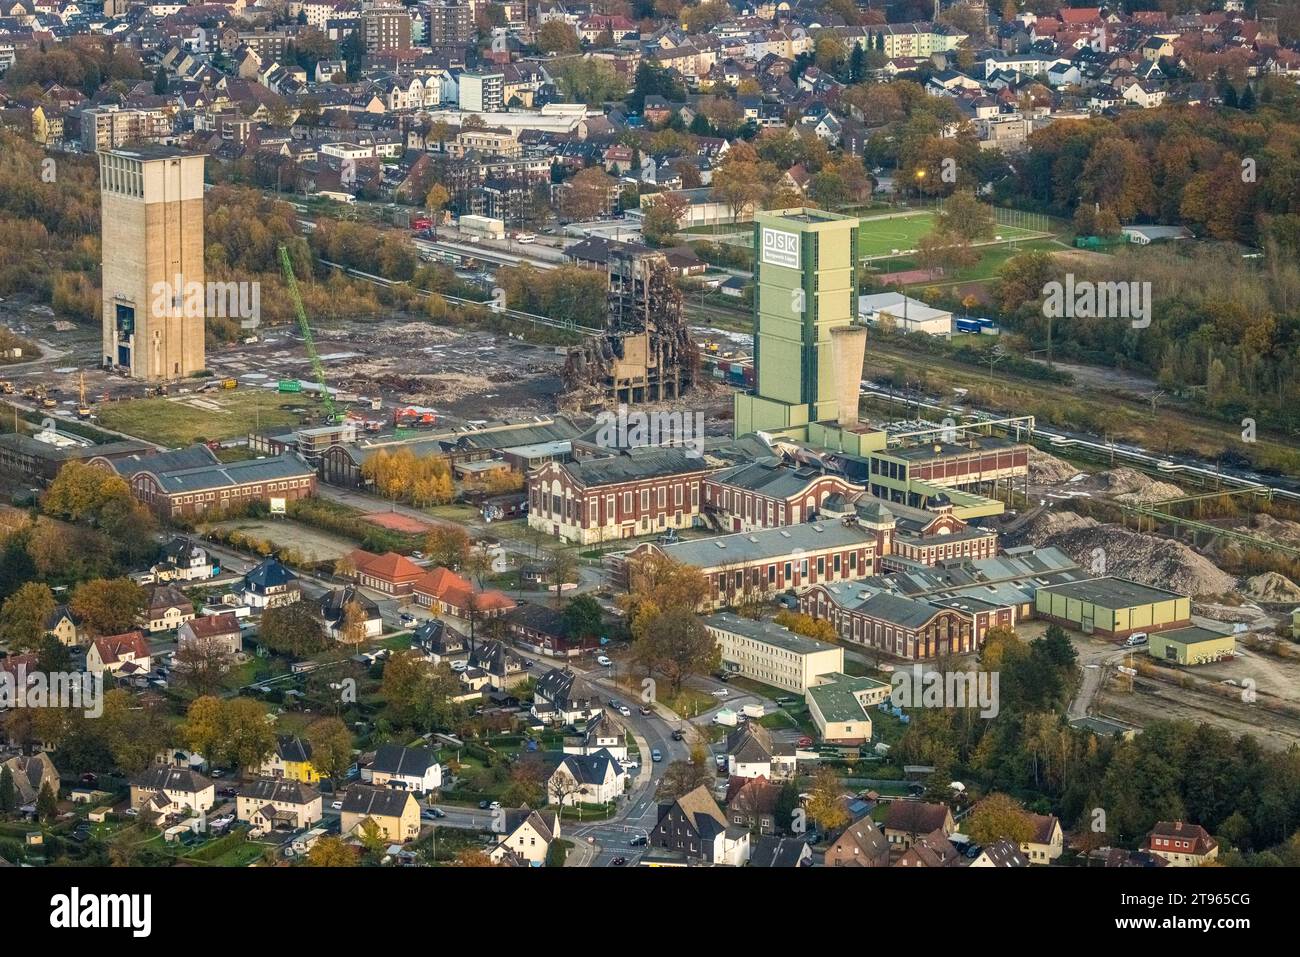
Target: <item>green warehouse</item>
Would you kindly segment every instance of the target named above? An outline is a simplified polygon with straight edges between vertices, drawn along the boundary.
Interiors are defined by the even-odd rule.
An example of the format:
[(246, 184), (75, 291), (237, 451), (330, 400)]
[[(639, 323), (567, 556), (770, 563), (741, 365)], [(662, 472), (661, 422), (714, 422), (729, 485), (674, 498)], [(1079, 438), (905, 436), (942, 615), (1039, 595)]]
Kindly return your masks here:
[(1115, 577), (1102, 577), (1042, 587), (1037, 590), (1035, 604), (1037, 616), (1083, 632), (1110, 639), (1122, 639), (1135, 632), (1153, 632), (1190, 626), (1190, 598), (1170, 591)]
[(1152, 634), (1149, 639), (1148, 652), (1152, 658), (1174, 662), (1181, 665), (1195, 665), (1211, 663), (1235, 655), (1235, 637), (1231, 634), (1223, 634), (1199, 627), (1191, 626)]

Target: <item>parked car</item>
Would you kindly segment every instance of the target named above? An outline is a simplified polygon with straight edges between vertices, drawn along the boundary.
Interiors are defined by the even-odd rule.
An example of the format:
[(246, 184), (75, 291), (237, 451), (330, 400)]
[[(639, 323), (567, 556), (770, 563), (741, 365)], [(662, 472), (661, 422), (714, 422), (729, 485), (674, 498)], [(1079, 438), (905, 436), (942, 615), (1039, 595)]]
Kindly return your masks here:
[(495, 810), (499, 810), (503, 807), (500, 801), (492, 801), (489, 806), (490, 809)]
[(636, 847), (648, 846), (648, 839), (645, 835), (635, 837), (629, 842), (629, 846)]
[(612, 661), (607, 655), (598, 655), (595, 660), (597, 664), (603, 667), (608, 667), (612, 665)]
[(643, 706), (639, 708), (639, 713), (643, 716), (648, 716), (653, 714), (653, 709), (648, 706)]
[(722, 688), (713, 691), (711, 694), (715, 697), (724, 699), (730, 696), (730, 689)]
[(651, 753), (651, 757), (653, 762), (660, 762), (662, 759), (662, 755), (661, 751), (657, 749), (653, 749)]
[(337, 811), (341, 811), (343, 807), (343, 801), (339, 800), (331, 802), (331, 808)]
[(481, 800), (478, 805), (480, 809), (484, 809), (485, 810), (489, 808), (489, 802), (486, 800)]
[(1148, 634), (1145, 632), (1135, 632), (1129, 636), (1126, 642), (1127, 646), (1136, 646), (1148, 643)]
[(622, 767), (626, 770), (633, 770), (639, 768), (639, 762), (634, 759), (628, 759), (628, 760), (619, 762)]
[(620, 705), (617, 710), (622, 716), (626, 717), (630, 717), (631, 713), (630, 708), (625, 705)]
[(672, 739), (676, 741), (683, 741), (685, 736), (684, 731), (677, 729), (672, 732)]
[(810, 747), (813, 743), (813, 739), (808, 736), (801, 736), (796, 743), (798, 747)]

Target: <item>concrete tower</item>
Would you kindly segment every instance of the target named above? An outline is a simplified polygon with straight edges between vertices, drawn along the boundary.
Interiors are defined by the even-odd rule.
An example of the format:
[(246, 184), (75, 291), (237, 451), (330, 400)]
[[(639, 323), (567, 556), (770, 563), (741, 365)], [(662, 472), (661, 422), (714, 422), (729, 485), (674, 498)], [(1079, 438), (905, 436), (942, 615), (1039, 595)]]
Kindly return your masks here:
[[(831, 330), (851, 325), (856, 313), (858, 219), (815, 209), (799, 208), (759, 213), (755, 217), (754, 390), (735, 396), (735, 430), (737, 437), (756, 430), (777, 431), (805, 427), (811, 422), (840, 420), (840, 375), (837, 371)], [(852, 385), (860, 378), (861, 359)], [(851, 414), (856, 418), (856, 401)]]
[(154, 381), (177, 379), (205, 368), (204, 196), (203, 179), (205, 157), (162, 145), (100, 151), (102, 223), (102, 296), (103, 360), (106, 367), (126, 367), (132, 377)]

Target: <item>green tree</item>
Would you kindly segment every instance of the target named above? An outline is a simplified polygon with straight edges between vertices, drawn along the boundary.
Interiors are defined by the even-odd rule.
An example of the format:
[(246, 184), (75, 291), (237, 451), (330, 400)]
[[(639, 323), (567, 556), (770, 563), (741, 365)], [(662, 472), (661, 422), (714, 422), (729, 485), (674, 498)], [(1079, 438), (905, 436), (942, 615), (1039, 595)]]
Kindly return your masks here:
[(963, 826), (963, 830), (977, 843), (982, 845), (1003, 839), (1011, 841), (1018, 846), (1028, 841), (1034, 836), (1035, 828), (1032, 820), (1019, 802), (1005, 793), (995, 792), (984, 798), (973, 808)]
[(42, 783), (36, 805), (37, 818), (43, 823), (48, 823), (55, 818), (58, 812), (57, 796), (49, 781)]
[(46, 622), (57, 606), (51, 589), (42, 582), (29, 582), (19, 587), (0, 607), (0, 639), (16, 650), (24, 650), (37, 647), (44, 633)]
[(322, 778), (328, 778), (333, 781), (341, 781), (353, 759), (352, 736), (345, 724), (339, 718), (323, 718), (311, 724), (307, 729), (306, 736), (311, 748), (311, 764)]
[(17, 792), (12, 772), (8, 766), (4, 766), (0, 773), (0, 813), (7, 814), (12, 813), (17, 807)]

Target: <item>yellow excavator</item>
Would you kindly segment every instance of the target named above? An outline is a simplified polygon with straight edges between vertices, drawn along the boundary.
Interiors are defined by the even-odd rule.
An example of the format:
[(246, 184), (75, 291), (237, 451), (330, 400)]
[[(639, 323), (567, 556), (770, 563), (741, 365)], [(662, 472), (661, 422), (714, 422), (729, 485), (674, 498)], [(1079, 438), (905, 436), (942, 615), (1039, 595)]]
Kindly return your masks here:
[(87, 401), (86, 396), (84, 377), (84, 373), (81, 373), (79, 380), (79, 400), (77, 410), (77, 415), (79, 419), (85, 420), (90, 418), (92, 414), (92, 409)]

